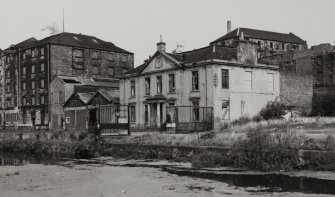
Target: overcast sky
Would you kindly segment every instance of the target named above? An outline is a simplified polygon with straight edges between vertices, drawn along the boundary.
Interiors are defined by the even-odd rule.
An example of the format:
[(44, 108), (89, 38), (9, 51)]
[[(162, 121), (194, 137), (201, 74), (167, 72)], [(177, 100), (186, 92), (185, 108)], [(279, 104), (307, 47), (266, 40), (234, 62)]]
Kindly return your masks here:
[(226, 20), (232, 20), (232, 29), (239, 27), (245, 27), (287, 33), (292, 32), (308, 42), (309, 46), (324, 43), (334, 43), (335, 37), (335, 26), (333, 22), (335, 6), (334, 0), (239, 0), (121, 0), (117, 1), (111, 0), (28, 0), (10, 0), (0, 0), (0, 48), (5, 49), (11, 44), (17, 43), (31, 37), (42, 38), (48, 34), (40, 30), (54, 21), (62, 28), (62, 9), (65, 9), (65, 31), (92, 35), (104, 40), (112, 42), (122, 48), (135, 53), (135, 67), (155, 52), (157, 43), (161, 34), (167, 44), (167, 51), (171, 51), (176, 47), (176, 43), (184, 44), (184, 50), (191, 50), (205, 46), (226, 33)]

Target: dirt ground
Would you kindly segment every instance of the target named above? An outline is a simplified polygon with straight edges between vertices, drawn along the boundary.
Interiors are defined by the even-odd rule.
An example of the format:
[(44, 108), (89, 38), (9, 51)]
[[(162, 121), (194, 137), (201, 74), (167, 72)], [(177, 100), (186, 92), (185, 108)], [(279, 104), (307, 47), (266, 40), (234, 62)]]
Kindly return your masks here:
[(87, 165), (89, 164), (76, 165), (69, 167), (54, 165), (29, 164), (22, 166), (0, 166), (0, 196), (3, 197), (97, 197), (179, 197), (198, 197), (237, 196), (241, 197), (246, 196), (318, 196), (328, 196), (324, 195), (293, 193), (266, 193), (258, 192), (261, 188), (241, 188), (227, 185), (229, 184), (204, 179), (181, 177), (164, 172), (158, 168), (126, 167), (108, 166), (95, 164)]

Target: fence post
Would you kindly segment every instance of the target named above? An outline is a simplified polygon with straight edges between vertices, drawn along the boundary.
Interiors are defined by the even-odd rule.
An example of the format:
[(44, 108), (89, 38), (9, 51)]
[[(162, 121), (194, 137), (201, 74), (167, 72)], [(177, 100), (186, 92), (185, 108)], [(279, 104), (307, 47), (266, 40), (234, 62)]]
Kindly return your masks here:
[(129, 104), (125, 106), (127, 106), (128, 119), (127, 117), (128, 121), (128, 135), (130, 136), (131, 135), (130, 128), (130, 108)]
[(176, 130), (176, 134), (180, 133), (179, 132), (178, 123), (179, 122), (178, 119), (178, 108), (176, 105), (175, 109), (175, 113), (176, 113), (175, 117), (175, 121), (176, 127), (175, 126)]

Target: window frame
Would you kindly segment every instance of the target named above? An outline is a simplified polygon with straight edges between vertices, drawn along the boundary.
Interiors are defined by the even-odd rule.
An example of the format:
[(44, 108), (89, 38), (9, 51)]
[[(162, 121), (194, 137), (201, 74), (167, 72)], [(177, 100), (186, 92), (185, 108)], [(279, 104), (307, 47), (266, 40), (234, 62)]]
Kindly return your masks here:
[(36, 86), (35, 85), (35, 80), (31, 80), (31, 89), (34, 90), (35, 90)]
[(130, 97), (133, 97), (131, 98), (135, 97), (136, 93), (136, 89), (135, 91), (136, 85), (135, 80), (131, 80), (130, 83)]
[(175, 84), (175, 75), (176, 74), (172, 73), (168, 75), (169, 79), (169, 93), (175, 93), (176, 89)]
[(229, 89), (229, 69), (221, 69), (221, 88), (224, 89)]
[(136, 105), (130, 105), (130, 121), (131, 123), (135, 123), (136, 121)]
[(158, 76), (156, 76), (156, 80), (157, 90), (157, 94), (162, 94), (163, 90), (161, 89), (163, 88), (162, 81), (162, 76), (160, 75)]
[[(245, 74), (245, 76), (246, 78), (247, 75), (246, 74), (249, 73), (250, 73), (250, 90), (248, 87), (248, 90), (252, 91), (253, 89), (253, 72), (248, 70), (246, 70), (244, 74)], [(249, 84), (249, 80), (248, 80), (245, 78), (245, 82), (248, 83), (245, 85)]]
[[(75, 69), (80, 70), (84, 70), (84, 49), (77, 48), (73, 48), (72, 53), (72, 68)], [(77, 55), (76, 51), (80, 51), (82, 52), (82, 56), (77, 56)], [(77, 61), (78, 59), (82, 61)]]
[(145, 80), (145, 95), (150, 95), (151, 87), (151, 81), (150, 77), (146, 77)]
[(197, 70), (193, 70), (191, 74), (192, 74), (192, 91), (199, 91), (199, 71)]

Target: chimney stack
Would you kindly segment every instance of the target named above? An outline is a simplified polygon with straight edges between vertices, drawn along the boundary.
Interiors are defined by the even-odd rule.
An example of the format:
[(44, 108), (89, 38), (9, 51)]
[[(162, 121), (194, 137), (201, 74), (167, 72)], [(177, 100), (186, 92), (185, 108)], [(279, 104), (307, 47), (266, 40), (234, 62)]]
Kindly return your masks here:
[(163, 37), (164, 36), (160, 35), (160, 41), (161, 42), (157, 43), (157, 51), (164, 52), (166, 51), (166, 44), (167, 43), (163, 42)]
[(231, 21), (229, 19), (227, 22), (227, 34), (231, 32)]

